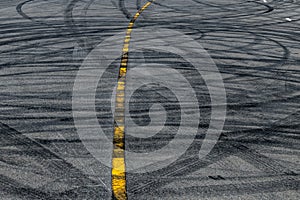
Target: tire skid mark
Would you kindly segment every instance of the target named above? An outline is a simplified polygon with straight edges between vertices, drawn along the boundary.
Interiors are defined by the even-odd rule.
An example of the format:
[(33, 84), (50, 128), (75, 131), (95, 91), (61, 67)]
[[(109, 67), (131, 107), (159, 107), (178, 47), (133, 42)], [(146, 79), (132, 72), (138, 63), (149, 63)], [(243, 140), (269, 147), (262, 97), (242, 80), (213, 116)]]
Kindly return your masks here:
[[(70, 29), (72, 33), (78, 35), (83, 34), (80, 31), (80, 30), (75, 23), (74, 19), (73, 18), (73, 12), (74, 8), (78, 2), (82, 1), (80, 0), (71, 0), (68, 4), (64, 12), (64, 17), (66, 26)], [(86, 45), (84, 39), (82, 38), (80, 38), (77, 40), (79, 45), (81, 48), (85, 48)]]
[(36, 0), (29, 0), (25, 1), (17, 5), (16, 9), (17, 11), (23, 18), (28, 19), (32, 21), (36, 21), (34, 19), (27, 15), (22, 11), (22, 7), (26, 4), (34, 1)]
[[(189, 156), (190, 152), (188, 151), (175, 162), (166, 168), (148, 174), (146, 176), (157, 177), (157, 179), (148, 180), (147, 179), (145, 183), (141, 183), (133, 180), (131, 184), (136, 185), (131, 187), (128, 193), (134, 194), (138, 194), (143, 193), (146, 191), (154, 190), (158, 189), (164, 185), (168, 183), (172, 182), (172, 180), (161, 180), (160, 177), (178, 177), (190, 174), (191, 173), (197, 171), (201, 168), (206, 167), (209, 165), (221, 160), (233, 154), (237, 153), (235, 148), (231, 148), (231, 145), (227, 143), (219, 142), (212, 151), (204, 160), (200, 160), (198, 154), (193, 156)], [(141, 178), (147, 174), (140, 174)]]
[[(181, 160), (180, 159), (166, 169), (149, 174), (142, 174), (141, 177), (145, 176), (158, 177), (157, 180), (148, 180), (144, 183), (137, 183), (134, 179), (132, 184), (137, 186), (131, 188), (129, 193), (135, 194), (139, 194), (143, 193), (147, 191), (154, 190), (158, 192), (161, 187), (174, 181), (172, 178), (178, 177), (182, 176), (187, 175), (198, 170), (223, 159), (229, 156), (233, 155), (237, 156), (253, 165), (264, 172), (269, 176), (276, 176), (276, 175), (285, 177), (290, 175), (295, 176), (299, 176), (295, 172), (286, 167), (283, 166), (275, 160), (271, 158), (265, 156), (253, 150), (251, 150), (242, 143), (235, 139), (229, 139), (227, 133), (221, 136), (220, 140), (215, 147), (211, 153), (203, 160), (199, 160), (198, 156), (188, 158)], [(264, 128), (255, 130), (246, 130), (242, 132), (246, 133), (250, 133), (242, 137), (244, 138), (250, 137), (254, 134), (251, 133), (256, 133), (260, 130), (267, 130)], [(276, 127), (270, 127), (270, 129), (277, 129), (283, 126), (286, 127), (291, 127), (288, 125), (278, 125), (278, 122), (273, 124)], [(177, 169), (181, 161), (183, 167), (179, 167), (179, 171)], [(257, 144), (257, 139), (254, 139), (254, 144)], [(243, 134), (240, 130), (238, 134)], [(258, 135), (257, 138), (259, 138), (262, 136)], [(294, 182), (294, 179), (289, 182)], [(285, 189), (288, 190), (290, 186)], [(184, 156), (187, 157), (188, 154)], [(189, 163), (188, 165), (185, 163)]]
[[(64, 179), (72, 179), (71, 183), (74, 184), (97, 185), (100, 184), (99, 183), (90, 179), (78, 169), (71, 164), (67, 162), (62, 158), (58, 155), (43, 145), (34, 140), (27, 137), (23, 134), (15, 130), (7, 125), (0, 123), (0, 129), (1, 145), (2, 147), (9, 146), (14, 146), (21, 150), (24, 154), (32, 157), (35, 161), (43, 166), (45, 171), (50, 174)], [(28, 154), (25, 152), (31, 152)]]
[[(290, 125), (287, 121), (287, 125), (275, 125), (270, 128), (266, 127), (257, 129), (233, 131), (229, 133), (225, 133), (229, 136), (234, 136), (239, 137), (234, 140), (240, 144), (248, 145), (259, 143), (260, 144), (268, 146), (275, 146), (296, 148), (297, 144), (288, 142), (291, 140), (289, 139), (295, 140), (299, 139), (296, 133), (291, 136), (292, 131), (289, 133), (288, 129), (299, 130), (299, 125)], [(231, 26), (231, 21), (227, 22), (225, 21), (219, 24), (220, 27), (225, 29), (227, 28), (233, 31), (245, 30), (249, 30), (253, 32), (258, 32), (258, 33), (274, 39), (280, 41), (284, 39), (289, 40), (290, 43), (284, 41), (285, 45), (299, 42), (298, 34), (290, 31), (294, 31), (296, 25), (294, 23), (294, 30), (292, 26), (285, 29), (275, 31), (273, 27), (287, 24), (287, 22), (277, 22), (274, 17), (275, 22), (273, 19), (268, 19), (260, 22), (246, 23), (246, 21), (240, 22), (241, 21), (235, 23)], [(242, 159), (246, 156), (245, 160), (252, 162), (258, 162), (258, 167), (271, 174), (276, 173), (281, 173), (286, 170), (276, 164), (274, 168), (270, 168), (264, 164), (260, 164), (260, 159), (264, 159), (258, 154), (259, 160), (252, 156), (255, 156), (257, 152), (249, 152), (249, 154), (241, 155)], [(197, 20), (189, 22), (190, 25), (182, 26), (182, 30), (200, 30), (209, 31), (217, 29), (214, 24), (214, 19), (203, 21), (199, 28), (197, 25)], [(261, 102), (235, 104), (233, 103), (227, 104), (231, 109), (238, 110), (244, 108), (255, 107), (261, 105), (261, 103), (265, 104), (284, 101), (284, 98), (277, 98), (279, 99)], [(253, 76), (250, 78), (269, 78), (281, 81), (285, 78), (281, 74), (285, 71), (282, 69), (269, 69), (269, 71), (259, 77)], [(276, 12), (283, 12), (292, 10), (292, 6), (287, 3), (295, 3), (292, 1), (272, 1), (269, 5), (275, 8)], [(236, 73), (237, 70), (234, 71), (235, 66), (220, 65), (219, 66), (229, 69), (223, 74), (234, 74), (234, 77), (228, 78), (228, 82), (249, 75), (246, 72)], [(239, 186), (233, 185), (226, 188), (229, 190), (233, 190), (233, 194), (258, 193), (254, 190), (247, 191), (242, 188), (239, 193), (234, 187), (240, 188)], [(191, 190), (187, 189), (182, 191), (183, 195), (193, 191), (196, 193), (202, 190), (211, 193), (208, 188), (192, 187)], [(291, 74), (289, 77), (291, 83), (298, 84), (299, 82), (296, 75), (300, 72), (293, 70), (289, 70), (289, 72), (294, 74), (293, 78)], [(166, 190), (158, 191), (157, 194), (166, 197), (167, 194), (176, 194), (180, 191), (173, 191), (171, 188)], [(267, 193), (276, 190), (276, 186), (269, 189), (263, 186), (260, 190), (258, 182), (255, 187), (257, 191), (264, 192), (264, 187)], [(266, 62), (270, 61), (275, 62), (278, 54), (275, 54), (269, 57), (273, 59), (261, 59), (259, 65), (263, 65)], [(292, 64), (296, 64), (300, 61), (292, 61), (290, 57), (284, 61), (284, 59), (279, 62), (283, 65)], [(283, 175), (283, 190), (293, 189), (291, 183), (287, 183)], [(164, 182), (161, 186), (173, 181), (168, 181), (168, 178), (172, 179), (176, 177), (170, 176), (171, 177), (163, 176)], [(172, 26), (169, 22), (157, 20), (155, 23)], [(255, 40), (254, 43), (249, 44), (249, 46), (242, 46), (246, 50), (256, 42), (262, 42), (262, 40)], [(238, 61), (238, 57), (229, 55), (229, 61), (231, 57), (232, 62)], [(63, 36), (57, 36), (57, 38), (64, 37), (80, 36), (80, 31), (78, 34)], [(226, 59), (223, 55), (214, 57), (215, 60), (219, 60)], [(33, 74), (37, 73), (33, 71), (29, 73), (22, 73), (10, 74), (13, 75)], [(214, 187), (212, 196), (219, 193), (217, 187)], [(296, 97), (288, 97), (287, 101), (296, 101)], [(258, 68), (258, 71), (268, 70), (266, 66)], [(155, 192), (160, 188), (154, 184), (153, 185), (153, 191)], [(225, 194), (226, 187), (221, 187), (221, 194)], [(10, 25), (3, 25), (3, 27), (11, 27), (18, 25), (19, 24), (14, 24)], [(281, 66), (274, 63), (268, 63), (268, 66)], [(66, 191), (63, 197), (70, 198), (67, 191)], [(174, 24), (174, 28), (179, 28), (181, 25)], [(277, 76), (270, 76), (277, 70)], [(30, 24), (28, 24), (28, 28), (24, 27), (24, 29), (30, 30)], [(152, 189), (146, 187), (145, 191), (151, 191)], [(175, 22), (184, 23), (184, 19)], [(54, 106), (55, 110), (62, 110), (58, 107)], [(14, 105), (19, 108), (24, 107), (21, 105)], [(201, 165), (194, 164), (195, 169)], [(80, 26), (77, 25), (78, 30), (82, 31)], [(5, 106), (11, 106), (14, 104), (5, 104)], [(293, 22), (300, 22), (296, 18)], [(9, 33), (10, 29), (8, 30), (2, 30)], [(294, 184), (299, 186), (299, 181)], [(259, 59), (253, 59), (253, 61), (259, 61)], [(38, 106), (32, 108), (38, 110)], [(280, 138), (280, 140), (272, 138), (273, 137)], [(187, 168), (193, 168), (193, 164)], [(281, 185), (281, 183), (277, 181), (277, 185)], [(162, 194), (162, 191), (166, 191), (166, 194)], [(91, 32), (90, 34), (92, 35), (97, 32)], [(217, 40), (221, 40), (221, 38), (214, 38)], [(41, 73), (46, 73), (49, 71), (47, 70)], [(251, 188), (251, 184), (246, 185)], [(277, 7), (273, 4), (278, 3)], [(252, 61), (251, 60), (243, 59), (246, 61)], [(286, 4), (282, 4), (281, 2), (286, 2)], [(226, 52), (225, 55), (232, 52)], [(10, 64), (14, 65), (15, 63), (11, 62)], [(55, 70), (49, 70), (50, 73)], [(277, 163), (275, 158), (273, 162)], [(272, 14), (271, 10), (268, 14)], [(153, 22), (149, 22), (150, 26)], [(57, 61), (53, 61), (52, 65)], [(46, 59), (47, 54), (44, 54)], [(242, 69), (245, 69), (243, 64)], [(24, 106), (29, 109), (29, 106)], [(69, 108), (64, 110), (69, 111)], [(187, 162), (192, 162), (192, 159)], [(2, 77), (9, 76), (10, 75), (6, 75)], [(149, 178), (153, 178), (154, 177), (149, 176)], [(268, 182), (269, 185), (273, 183)], [(283, 8), (279, 7), (283, 5)], [(268, 47), (272, 49), (272, 46)], [(247, 53), (245, 50), (243, 53)], [(20, 61), (18, 64), (22, 64)], [(66, 69), (61, 71), (67, 71)], [(77, 69), (75, 68), (71, 70)], [(269, 26), (271, 27), (264, 27)]]
[(8, 177), (1, 174), (0, 175), (0, 191), (3, 191), (4, 193), (13, 195), (15, 197), (30, 199), (37, 199), (35, 200), (42, 199), (50, 199), (52, 198), (51, 195), (40, 190), (31, 188), (20, 183)]
[[(261, 12), (257, 13), (250, 14), (246, 13), (238, 14), (232, 15), (234, 14), (228, 15), (217, 17), (212, 18), (215, 20), (216, 19), (225, 19), (244, 18), (248, 18), (254, 16), (263, 15), (271, 12), (275, 9), (269, 5), (260, 2), (254, 1), (246, 1), (249, 3), (256, 3), (263, 6), (267, 8), (267, 10), (257, 10)], [(213, 5), (196, 0), (192, 0), (193, 2), (201, 4), (209, 7), (210, 8), (214, 7), (215, 8), (231, 13), (233, 10), (223, 6)], [(186, 11), (179, 8), (175, 8), (167, 5), (162, 4), (158, 2), (155, 2), (156, 5), (170, 9), (175, 10), (173, 11), (181, 12), (185, 13)], [(208, 20), (211, 18), (204, 18), (206, 19), (201, 19), (204, 20)], [(202, 15), (200, 14), (196, 14), (200, 16)], [(195, 12), (194, 15), (196, 15)], [(228, 6), (227, 4), (226, 6)]]
[(263, 193), (280, 192), (284, 191), (291, 190), (297, 191), (300, 186), (300, 181), (294, 177), (290, 177), (286, 176), (280, 180), (276, 180), (256, 182), (248, 182), (241, 180), (242, 184), (228, 184), (216, 185), (198, 186), (194, 186), (177, 189), (173, 188), (168, 188), (160, 190), (155, 191), (155, 194), (162, 198), (166, 197), (171, 198), (181, 197), (185, 195), (193, 194), (194, 195), (201, 196), (201, 198), (210, 197), (216, 197), (221, 196), (228, 195), (228, 191), (230, 191), (230, 195), (252, 194)]
[[(290, 189), (294, 189), (298, 187), (292, 184), (294, 183), (299, 184), (299, 180), (295, 181), (293, 177), (298, 176), (295, 172), (291, 171), (279, 164), (275, 161), (258, 153), (253, 154), (253, 151), (247, 152), (240, 152), (241, 149), (245, 148), (245, 146), (234, 142), (224, 142), (217, 144), (214, 150), (209, 154), (205, 160), (199, 160), (199, 158), (195, 157), (183, 160), (183, 165), (178, 169), (173, 167), (180, 164), (180, 160), (172, 166), (167, 167), (169, 172), (158, 173), (159, 175), (156, 180), (145, 180), (145, 183), (139, 183), (138, 186), (132, 188), (128, 193), (135, 195), (140, 194), (154, 190), (155, 192), (162, 193), (170, 194), (165, 189), (161, 189), (164, 185), (169, 184), (177, 179), (172, 179), (172, 178), (184, 176), (196, 171), (201, 168), (207, 167), (209, 165), (233, 155), (237, 156), (252, 164), (262, 170), (266, 172), (270, 172), (271, 167), (272, 174), (267, 173), (268, 177), (277, 176), (281, 176), (284, 178), (292, 175), (292, 179), (286, 178), (289, 184), (287, 188), (283, 188), (283, 191)], [(274, 182), (279, 184), (273, 184), (274, 180), (269, 182), (275, 186), (276, 186), (275, 191), (282, 186), (279, 186), (285, 182), (282, 179)], [(235, 189), (231, 189), (233, 193), (241, 194), (245, 192), (237, 189), (239, 185), (231, 184)], [(194, 187), (201, 191), (206, 188), (210, 188), (212, 186), (206, 186), (202, 187)], [(257, 182), (256, 184), (255, 182), (250, 184), (253, 185), (259, 189), (261, 183)], [(222, 188), (223, 187), (227, 188), (229, 186), (226, 185), (222, 186), (218, 186), (215, 190), (218, 195), (219, 193), (218, 187)], [(258, 156), (263, 159), (254, 159), (255, 156)], [(261, 163), (261, 161), (265, 158), (268, 160)], [(212, 195), (212, 192), (207, 192), (208, 195)], [(259, 192), (264, 192), (265, 190), (260, 189)], [(271, 164), (266, 163), (272, 160)], [(247, 153), (247, 156), (246, 156), (242, 153)], [(154, 177), (150, 174), (145, 177), (149, 176)], [(272, 164), (276, 164), (275, 166), (271, 165)], [(271, 175), (275, 173), (276, 171), (275, 175)], [(162, 179), (159, 177), (163, 177)]]
[(131, 20), (132, 18), (132, 16), (130, 12), (126, 9), (125, 2), (124, 0), (119, 0), (119, 4), (118, 4), (120, 11), (122, 11), (123, 14), (126, 18)]
[(237, 146), (234, 146), (239, 149), (239, 153), (235, 156), (241, 157), (240, 158), (254, 166), (258, 169), (262, 171), (267, 173), (284, 174), (294, 174), (294, 172), (289, 169), (276, 161), (275, 160), (261, 154), (254, 150), (249, 148), (244, 145), (241, 144)]

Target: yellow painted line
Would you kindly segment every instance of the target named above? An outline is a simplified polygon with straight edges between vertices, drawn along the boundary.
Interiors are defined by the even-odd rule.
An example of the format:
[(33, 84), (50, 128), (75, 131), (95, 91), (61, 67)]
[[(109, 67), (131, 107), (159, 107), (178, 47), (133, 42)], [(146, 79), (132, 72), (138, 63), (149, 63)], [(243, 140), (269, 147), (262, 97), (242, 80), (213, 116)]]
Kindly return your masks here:
[(144, 5), (134, 16), (131, 20), (127, 28), (126, 34), (122, 51), (122, 57), (120, 65), (117, 87), (116, 94), (116, 98), (114, 118), (114, 128), (113, 145), (112, 168), (112, 193), (114, 199), (121, 200), (127, 200), (126, 183), (126, 177), (125, 154), (125, 94), (125, 82), (127, 70), (128, 62), (128, 58), (129, 46), (131, 38), (131, 33), (135, 22), (142, 12), (156, 0), (151, 0)]

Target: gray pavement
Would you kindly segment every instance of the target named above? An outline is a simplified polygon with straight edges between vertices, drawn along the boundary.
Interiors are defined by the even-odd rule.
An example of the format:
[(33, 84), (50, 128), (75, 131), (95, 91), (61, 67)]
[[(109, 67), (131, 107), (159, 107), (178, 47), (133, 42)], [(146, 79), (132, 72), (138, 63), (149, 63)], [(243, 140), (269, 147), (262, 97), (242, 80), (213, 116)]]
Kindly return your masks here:
[[(295, 0), (180, 0), (157, 0), (138, 17), (134, 30), (143, 29), (153, 30), (153, 39), (141, 34), (131, 38), (141, 44), (145, 44), (145, 49), (133, 50), (129, 53), (128, 70), (140, 69), (140, 77), (129, 73), (127, 82), (141, 84), (127, 99), (125, 148), (128, 167), (141, 166), (127, 171), (126, 177), (127, 199), (291, 199), (300, 200), (299, 188), (300, 158), (299, 139), (300, 103), (300, 2)], [(0, 131), (0, 199), (112, 199), (111, 164), (102, 162), (101, 157), (111, 156), (112, 151), (106, 150), (105, 155), (92, 153), (78, 133), (72, 105), (76, 76), (90, 57), (98, 62), (97, 50), (121, 51), (110, 46), (101, 47), (105, 40), (119, 33), (124, 34), (130, 20), (146, 0), (1, 0), (0, 5)], [(180, 32), (203, 47), (222, 76), (227, 101), (220, 105), (213, 104), (209, 83), (214, 84), (215, 76), (204, 76), (187, 61), (194, 59), (192, 55), (171, 52), (172, 46), (189, 44), (175, 38), (179, 35), (154, 35), (158, 30), (168, 30)], [(112, 142), (113, 130), (113, 106), (120, 59), (116, 58), (107, 68), (99, 63), (95, 64), (95, 70), (102, 67), (104, 73), (98, 83), (95, 98), (95, 108), (99, 125), (108, 139)], [(211, 113), (222, 106), (226, 106), (226, 120), (220, 136), (206, 141), (211, 120), (223, 121)], [(152, 40), (153, 44), (159, 40), (170, 41), (164, 45), (169, 52), (149, 48), (148, 40)], [(206, 157), (198, 157), (202, 145), (216, 143)], [(175, 140), (174, 144), (165, 153), (153, 158), (151, 153), (163, 148)], [(196, 132), (191, 131), (192, 121), (200, 113)], [(131, 160), (131, 152), (145, 156), (140, 159)], [(161, 80), (162, 84), (149, 84), (150, 80)], [(207, 64), (207, 57), (199, 58), (202, 65)], [(178, 75), (183, 75), (188, 84), (183, 84)], [(191, 140), (187, 149), (181, 152), (182, 147)], [(181, 127), (184, 134), (176, 136)], [(195, 46), (184, 50), (190, 53)], [(84, 107), (84, 92), (82, 111), (89, 108)], [(169, 163), (171, 156), (177, 158)], [(91, 81), (93, 76), (85, 78)], [(179, 98), (180, 94), (184, 96), (183, 100)], [(195, 96), (197, 102), (191, 102)], [(124, 40), (117, 40), (121, 45)]]

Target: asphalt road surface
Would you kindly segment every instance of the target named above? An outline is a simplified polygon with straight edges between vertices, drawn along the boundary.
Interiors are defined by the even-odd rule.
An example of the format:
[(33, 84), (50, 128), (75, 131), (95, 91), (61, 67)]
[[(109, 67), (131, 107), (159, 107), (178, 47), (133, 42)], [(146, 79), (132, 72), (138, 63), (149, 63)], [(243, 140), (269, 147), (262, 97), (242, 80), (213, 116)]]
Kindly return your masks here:
[[(300, 200), (300, 142), (299, 138), (300, 128), (300, 1), (293, 0), (156, 0), (138, 15), (132, 29), (128, 27), (130, 22), (147, 1), (140, 0), (1, 0), (0, 7), (0, 199), (138, 199), (289, 199)], [(121, 166), (117, 168), (112, 157), (118, 151), (110, 149), (116, 137), (114, 129), (118, 121), (117, 113), (124, 114), (125, 138), (120, 141), (124, 153), (116, 157)], [(119, 67), (125, 59), (128, 73), (125, 86), (124, 111), (117, 111), (120, 86)], [(128, 58), (113, 57), (115, 52), (121, 53), (129, 51)], [(140, 46), (140, 50), (124, 45), (130, 40)], [(196, 60), (203, 67), (199, 72), (190, 61)], [(126, 171), (117, 182), (113, 174)], [(203, 48), (200, 56), (192, 57), (199, 47)], [(207, 155), (201, 156), (203, 145), (208, 149)], [(88, 96), (93, 87), (91, 83), (96, 83), (94, 95)], [(80, 73), (79, 89), (74, 89)], [(211, 94), (224, 89), (226, 95), (219, 94)], [(128, 29), (132, 32), (130, 38), (125, 36)], [(111, 55), (113, 62), (104, 65)], [(173, 46), (185, 48), (185, 52), (177, 49)], [(222, 119), (224, 112), (226, 108), (224, 127)], [(166, 147), (166, 151), (155, 154)], [(83, 114), (80, 119), (75, 113)], [(92, 125), (96, 118), (97, 126)], [(103, 135), (97, 133), (101, 128)], [(214, 104), (220, 100), (224, 100), (219, 104)], [(77, 97), (79, 104), (74, 103)]]

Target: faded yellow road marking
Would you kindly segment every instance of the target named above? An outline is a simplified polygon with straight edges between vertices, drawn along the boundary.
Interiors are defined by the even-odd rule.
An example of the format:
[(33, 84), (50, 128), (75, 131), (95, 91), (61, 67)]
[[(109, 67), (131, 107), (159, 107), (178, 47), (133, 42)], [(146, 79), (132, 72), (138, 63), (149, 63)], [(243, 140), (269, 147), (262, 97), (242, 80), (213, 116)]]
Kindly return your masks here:
[(127, 200), (126, 185), (126, 177), (125, 154), (125, 94), (125, 83), (127, 70), (128, 60), (129, 43), (130, 43), (132, 29), (136, 20), (143, 11), (156, 0), (153, 0), (146, 3), (134, 16), (131, 20), (128, 26), (124, 42), (122, 53), (122, 57), (119, 72), (116, 94), (115, 112), (114, 119), (114, 131), (113, 142), (114, 146), (112, 160), (112, 186), (113, 198), (119, 200)]

